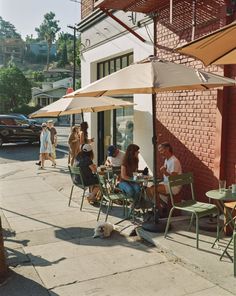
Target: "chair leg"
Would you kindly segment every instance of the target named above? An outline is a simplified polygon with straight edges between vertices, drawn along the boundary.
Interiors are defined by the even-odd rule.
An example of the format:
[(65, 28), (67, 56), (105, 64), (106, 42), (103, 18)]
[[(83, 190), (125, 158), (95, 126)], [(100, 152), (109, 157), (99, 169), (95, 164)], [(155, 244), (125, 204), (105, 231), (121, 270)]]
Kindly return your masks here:
[(199, 219), (198, 215), (195, 214), (196, 218), (196, 247), (198, 250), (199, 246)]
[(218, 210), (217, 217), (217, 236), (216, 237), (218, 242), (220, 238), (219, 239), (220, 233), (220, 219), (219, 218), (220, 214)]
[(111, 205), (112, 202), (110, 200), (107, 208), (107, 209), (105, 221), (106, 223), (108, 216)]
[(234, 248), (233, 246), (234, 250), (234, 260), (233, 258), (234, 262), (234, 277), (236, 277), (236, 233), (234, 230), (233, 237), (233, 244)]
[(104, 199), (102, 195), (102, 197), (100, 202), (99, 213), (98, 211), (97, 221), (99, 221), (101, 211), (103, 200)]
[(164, 237), (166, 238), (168, 231), (169, 227), (172, 214), (174, 210), (174, 207), (172, 207), (169, 214), (166, 227)]
[(192, 212), (190, 222), (188, 229), (188, 231), (190, 231), (192, 227), (194, 215)]
[(71, 201), (74, 187), (74, 185), (72, 185), (71, 192), (70, 194), (68, 206), (70, 206)]
[(84, 189), (83, 192), (81, 203), (80, 210), (81, 212), (82, 210), (84, 199), (86, 189)]

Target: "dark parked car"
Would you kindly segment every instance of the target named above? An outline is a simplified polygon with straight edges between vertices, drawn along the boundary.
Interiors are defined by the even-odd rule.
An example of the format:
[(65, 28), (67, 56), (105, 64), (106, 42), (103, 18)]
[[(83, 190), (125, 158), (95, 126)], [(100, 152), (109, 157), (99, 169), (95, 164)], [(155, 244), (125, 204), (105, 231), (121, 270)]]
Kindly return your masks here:
[(31, 143), (35, 142), (39, 142), (40, 138), (41, 126), (33, 124), (29, 121), (27, 119), (23, 119), (21, 118), (17, 115), (0, 115), (0, 145), (1, 147), (3, 143), (9, 143), (26, 142)]

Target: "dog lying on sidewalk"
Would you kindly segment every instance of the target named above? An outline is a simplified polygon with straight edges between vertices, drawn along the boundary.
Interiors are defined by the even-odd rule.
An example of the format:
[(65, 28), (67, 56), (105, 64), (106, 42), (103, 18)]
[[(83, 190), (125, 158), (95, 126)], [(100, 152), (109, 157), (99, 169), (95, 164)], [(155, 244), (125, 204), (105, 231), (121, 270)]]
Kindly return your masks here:
[(115, 225), (114, 225), (109, 222), (99, 222), (96, 227), (95, 226), (93, 238), (98, 238), (96, 237), (105, 238), (110, 237), (113, 230), (115, 230)]

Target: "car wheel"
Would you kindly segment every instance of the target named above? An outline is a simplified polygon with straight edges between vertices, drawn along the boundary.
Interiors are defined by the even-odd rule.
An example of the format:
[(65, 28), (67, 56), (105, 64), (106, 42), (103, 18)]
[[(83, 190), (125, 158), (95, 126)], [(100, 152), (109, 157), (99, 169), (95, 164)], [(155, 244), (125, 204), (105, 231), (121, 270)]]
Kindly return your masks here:
[(1, 148), (3, 144), (3, 140), (1, 136), (0, 138), (0, 146)]

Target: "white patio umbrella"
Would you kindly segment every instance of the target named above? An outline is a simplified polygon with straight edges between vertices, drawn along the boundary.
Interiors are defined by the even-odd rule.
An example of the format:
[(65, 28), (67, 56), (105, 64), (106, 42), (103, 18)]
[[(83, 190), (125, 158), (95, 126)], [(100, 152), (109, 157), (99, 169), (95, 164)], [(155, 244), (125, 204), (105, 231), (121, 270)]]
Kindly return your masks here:
[(64, 115), (76, 114), (86, 112), (97, 112), (116, 109), (126, 107), (133, 106), (133, 103), (114, 98), (108, 97), (102, 96), (104, 97), (91, 97), (69, 98), (62, 98), (49, 105), (46, 106), (31, 114), (29, 118), (46, 117), (56, 117)]
[(133, 64), (112, 74), (94, 82), (63, 97), (93, 96), (127, 94), (153, 94), (161, 92), (187, 90), (204, 90), (216, 87), (224, 86), (235, 85), (236, 81), (222, 76), (207, 72), (171, 62), (159, 60), (153, 57), (146, 60), (139, 62)]
[(218, 65), (227, 64), (236, 64), (236, 20), (230, 24), (223, 27), (211, 33), (204, 36), (176, 49), (180, 53), (194, 57), (200, 60), (207, 66), (213, 64), (220, 64)]
[(64, 97), (97, 96), (105, 95), (146, 94), (152, 94), (153, 132), (153, 168), (154, 182), (156, 179), (157, 174), (156, 159), (157, 150), (156, 127), (156, 120), (155, 116), (156, 112), (156, 99), (155, 94), (161, 92), (188, 90), (204, 90), (216, 87), (225, 86), (234, 86), (236, 81), (232, 79), (207, 72), (188, 67), (183, 65), (161, 60), (153, 56), (146, 59), (140, 62), (135, 63), (114, 73), (92, 83), (65, 96)]

